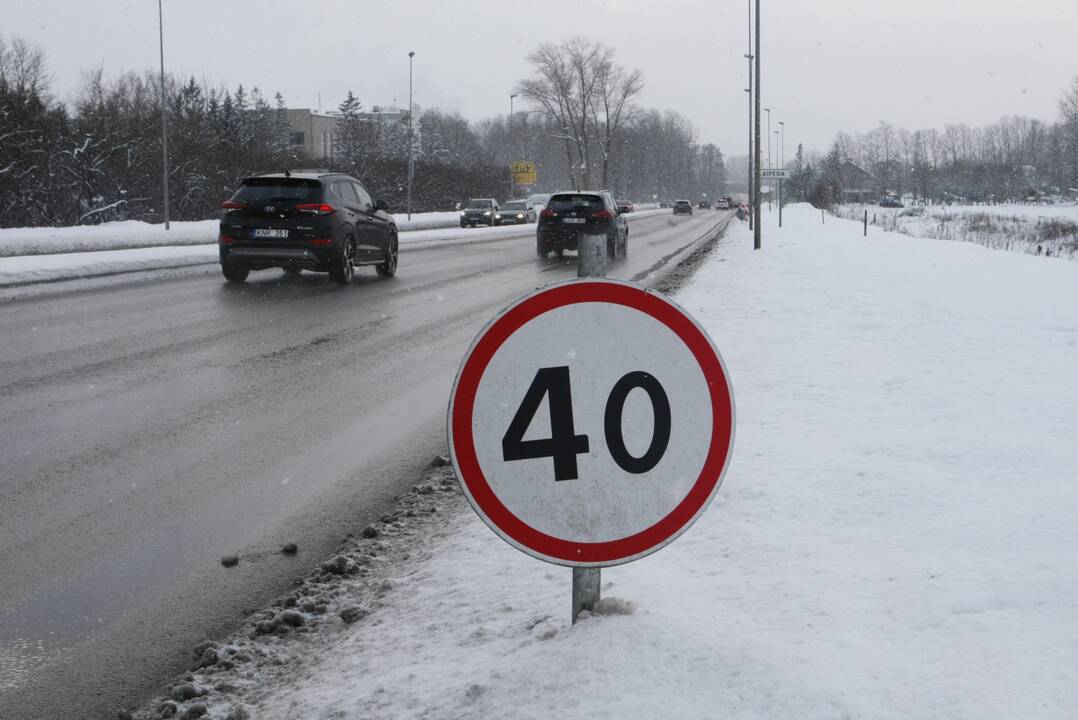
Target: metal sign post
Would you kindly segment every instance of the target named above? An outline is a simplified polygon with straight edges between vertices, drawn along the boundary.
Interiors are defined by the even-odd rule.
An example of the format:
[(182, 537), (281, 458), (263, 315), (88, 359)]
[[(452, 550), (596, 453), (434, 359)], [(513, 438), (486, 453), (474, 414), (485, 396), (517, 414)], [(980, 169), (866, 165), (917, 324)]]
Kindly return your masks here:
[[(453, 387), (448, 415), (448, 439), (453, 465), (465, 496), (481, 519), (506, 542), (537, 559), (573, 568), (572, 618), (599, 601), (601, 569), (645, 557), (673, 541), (702, 514), (718, 490), (733, 448), (734, 410), (732, 391), (724, 364), (709, 337), (690, 315), (660, 294), (628, 282), (599, 278), (583, 278), (557, 283), (525, 295), (496, 316), (476, 337), (464, 358)], [(584, 240), (581, 258), (593, 243)]]

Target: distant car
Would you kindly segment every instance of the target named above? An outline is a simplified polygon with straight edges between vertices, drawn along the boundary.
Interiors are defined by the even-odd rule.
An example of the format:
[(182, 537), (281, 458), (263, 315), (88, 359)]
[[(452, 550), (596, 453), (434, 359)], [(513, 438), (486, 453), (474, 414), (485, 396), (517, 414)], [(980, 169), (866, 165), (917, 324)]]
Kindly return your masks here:
[(537, 255), (543, 259), (552, 251), (560, 253), (564, 250), (577, 250), (579, 235), (607, 235), (607, 256), (611, 258), (628, 256), (628, 223), (617, 210), (616, 201), (610, 193), (605, 191), (574, 191), (557, 193), (550, 198), (547, 206), (539, 215), (537, 231)]
[(684, 214), (693, 215), (693, 209), (691, 203), (686, 200), (676, 200), (673, 204), (673, 215)]
[(621, 199), (616, 200), (617, 206), (619, 213), (631, 213), (635, 210), (633, 203), (627, 200)]
[(659, 208), (662, 209), (668, 209), (672, 208), (672, 203), (671, 203), (667, 201), (660, 201), (659, 204)]
[(242, 180), (239, 189), (223, 204), (219, 228), (219, 258), (225, 278), (231, 282), (244, 282), (250, 271), (278, 267), (291, 274), (306, 270), (329, 273), (334, 281), (343, 284), (351, 282), (356, 266), (374, 265), (380, 277), (391, 277), (396, 273), (398, 256), (397, 227), (386, 203), (372, 200), (365, 188), (353, 177), (335, 173), (285, 173), (252, 176)]
[(723, 210), (730, 210), (730, 203), (729, 199), (725, 198), (720, 198), (716, 203), (716, 209)]
[(537, 218), (537, 214), (535, 210), (527, 206), (526, 200), (514, 200), (501, 205), (500, 210), (494, 215), (496, 224), (527, 224), (536, 222)]
[(528, 208), (535, 209), (536, 213), (540, 212), (542, 208), (546, 207), (552, 195), (548, 193), (540, 193), (528, 196), (526, 203)]
[(469, 200), (460, 214), (460, 224), (462, 228), (483, 225), (494, 226), (499, 223), (496, 218), (499, 208), (497, 201), (492, 198), (478, 198)]
[(711, 209), (711, 205), (709, 201), (705, 200), (701, 200), (696, 206), (700, 209)]
[(900, 199), (895, 197), (883, 197), (879, 202), (879, 207), (896, 208), (903, 208), (904, 206)]

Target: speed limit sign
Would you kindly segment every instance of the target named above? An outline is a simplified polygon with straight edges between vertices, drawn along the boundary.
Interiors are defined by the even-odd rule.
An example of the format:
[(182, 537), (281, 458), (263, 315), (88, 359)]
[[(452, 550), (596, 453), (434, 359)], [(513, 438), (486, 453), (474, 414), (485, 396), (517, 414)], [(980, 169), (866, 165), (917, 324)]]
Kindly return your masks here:
[(735, 404), (722, 358), (705, 332), (683, 309), (661, 295), (626, 282), (592, 279), (561, 282), (528, 294), (503, 311), (481, 331), (466, 354), (453, 387), (448, 418), (449, 446), (459, 481), (474, 510), (502, 538), (524, 552), (550, 562), (578, 568), (618, 565), (648, 555), (673, 540), (700, 516), (716, 492), (731, 457)]

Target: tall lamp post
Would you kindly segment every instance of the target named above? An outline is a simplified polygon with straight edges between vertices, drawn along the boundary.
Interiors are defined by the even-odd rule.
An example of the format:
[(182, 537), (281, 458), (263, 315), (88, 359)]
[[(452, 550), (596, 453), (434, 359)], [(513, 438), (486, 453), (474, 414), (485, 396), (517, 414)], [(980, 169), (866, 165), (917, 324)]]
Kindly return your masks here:
[(784, 153), (784, 121), (778, 121), (779, 131), (775, 131), (777, 132), (781, 131), (780, 140), (779, 142), (780, 146), (780, 168), (785, 168)]
[(754, 249), (761, 249), (760, 204), (760, 166), (761, 162), (760, 137), (760, 102), (762, 81), (761, 72), (760, 11), (760, 0), (756, 0), (755, 13), (755, 77), (754, 118), (754, 186), (753, 190), (754, 234)]
[(767, 115), (768, 148), (767, 151), (767, 168), (772, 169), (771, 146), (771, 108), (765, 108), (764, 111)]
[(164, 71), (163, 48), (163, 21), (162, 0), (158, 0), (159, 8), (159, 38), (160, 60), (160, 97), (161, 127), (163, 158), (163, 196), (164, 224), (166, 232), (170, 228), (169, 201), (167, 126), (166, 115), (165, 78)]
[[(753, 71), (752, 64), (753, 56), (750, 52), (743, 55), (748, 61), (749, 87), (745, 90), (748, 94), (748, 121), (749, 125), (748, 156), (747, 168), (748, 172), (748, 182), (747, 191), (749, 206), (750, 210), (753, 206), (753, 162), (752, 155), (753, 151), (752, 124), (753, 113), (752, 109), (753, 97), (752, 93), (753, 77)], [(753, 215), (750, 211), (749, 224), (751, 230), (754, 225), (754, 220)], [(750, 7), (750, 46), (751, 44), (751, 5)]]
[(413, 101), (413, 60), (415, 52), (410, 50), (408, 54), (409, 60), (409, 106), (408, 125), (409, 147), (408, 170), (407, 213), (408, 219), (411, 220), (412, 208), (412, 200), (414, 169), (413, 112), (414, 108)]
[(513, 173), (512, 163), (513, 131), (513, 123), (514, 119), (513, 106), (513, 101), (517, 94), (512, 92), (509, 97), (510, 101), (509, 128), (509, 136), (508, 140), (510, 173), (510, 200), (515, 196), (515, 179)]
[[(784, 121), (778, 121), (779, 130), (776, 130), (777, 140), (780, 146), (779, 151), (779, 155), (780, 169), (785, 169), (784, 156)], [(782, 190), (783, 184), (782, 178), (778, 180), (779, 195), (778, 199), (779, 209), (779, 227), (782, 228), (783, 198)]]

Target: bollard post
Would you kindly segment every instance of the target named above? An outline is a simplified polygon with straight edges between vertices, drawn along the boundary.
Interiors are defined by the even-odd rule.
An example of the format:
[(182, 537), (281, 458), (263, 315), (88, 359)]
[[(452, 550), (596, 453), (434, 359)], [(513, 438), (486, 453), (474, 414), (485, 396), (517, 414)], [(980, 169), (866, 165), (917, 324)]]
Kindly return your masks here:
[(822, 224), (825, 224), (824, 211), (824, 210), (821, 206), (821, 220)]
[(864, 212), (864, 236), (867, 237), (868, 219), (868, 215), (867, 208)]
[(578, 277), (606, 277), (607, 248), (607, 239), (605, 235), (579, 235), (578, 240)]

